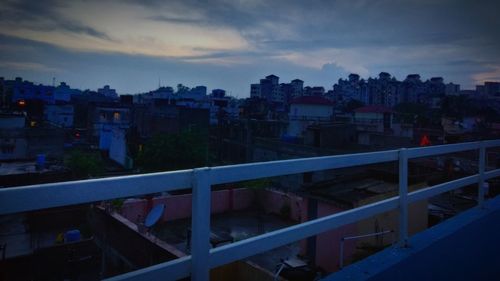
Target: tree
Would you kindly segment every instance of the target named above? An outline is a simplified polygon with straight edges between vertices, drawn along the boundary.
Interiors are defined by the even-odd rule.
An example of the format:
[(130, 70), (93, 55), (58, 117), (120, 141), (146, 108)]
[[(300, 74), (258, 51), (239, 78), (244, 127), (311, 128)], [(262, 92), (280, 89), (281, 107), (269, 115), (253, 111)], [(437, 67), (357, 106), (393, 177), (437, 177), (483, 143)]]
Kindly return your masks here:
[(95, 153), (88, 152), (84, 152), (79, 150), (75, 150), (69, 154), (69, 157), (65, 159), (65, 165), (72, 170), (75, 177), (80, 179), (93, 177), (101, 175), (104, 171), (104, 164), (99, 154)]
[(206, 165), (207, 151), (207, 136), (201, 133), (189, 131), (185, 131), (177, 134), (160, 134), (155, 136), (145, 144), (143, 150), (139, 152), (136, 161), (137, 166), (144, 171), (165, 171), (183, 169), (187, 169)]
[(355, 109), (362, 107), (365, 105), (363, 102), (355, 99), (350, 99), (344, 106), (343, 111), (346, 112), (350, 113), (354, 112)]

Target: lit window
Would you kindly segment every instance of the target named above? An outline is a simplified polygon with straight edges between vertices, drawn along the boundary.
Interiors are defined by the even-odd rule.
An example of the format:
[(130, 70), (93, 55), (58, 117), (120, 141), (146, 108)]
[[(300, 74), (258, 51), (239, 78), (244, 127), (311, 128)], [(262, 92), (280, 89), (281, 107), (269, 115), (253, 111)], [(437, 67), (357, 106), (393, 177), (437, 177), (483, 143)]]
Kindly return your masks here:
[(114, 111), (113, 116), (114, 121), (119, 121), (120, 119), (120, 113), (119, 112), (115, 112)]

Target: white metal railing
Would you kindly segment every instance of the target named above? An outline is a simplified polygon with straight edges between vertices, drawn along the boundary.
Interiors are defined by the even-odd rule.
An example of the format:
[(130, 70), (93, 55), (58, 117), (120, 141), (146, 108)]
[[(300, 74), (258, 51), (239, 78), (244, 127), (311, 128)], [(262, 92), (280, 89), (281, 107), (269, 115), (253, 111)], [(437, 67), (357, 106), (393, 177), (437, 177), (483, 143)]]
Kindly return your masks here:
[[(403, 246), (407, 245), (408, 233), (408, 204), (478, 182), (478, 202), (481, 207), (484, 200), (484, 180), (500, 176), (500, 169), (485, 171), (486, 149), (492, 147), (500, 147), (500, 140), (456, 144), (365, 153), (265, 162), (147, 174), (38, 185), (0, 189), (0, 215), (26, 211), (113, 199), (187, 188), (193, 188), (192, 217), (192, 251), (191, 255), (114, 277), (107, 280), (174, 280), (190, 276), (194, 280), (209, 280), (209, 269), (257, 254), (336, 228), (394, 209), (399, 208), (400, 229), (399, 234), (399, 245)], [(399, 196), (309, 221), (212, 249), (209, 244), (210, 222), (210, 193), (212, 185), (269, 177), (387, 162), (399, 161)], [(408, 159), (471, 150), (479, 150), (479, 170), (477, 174), (408, 193)]]

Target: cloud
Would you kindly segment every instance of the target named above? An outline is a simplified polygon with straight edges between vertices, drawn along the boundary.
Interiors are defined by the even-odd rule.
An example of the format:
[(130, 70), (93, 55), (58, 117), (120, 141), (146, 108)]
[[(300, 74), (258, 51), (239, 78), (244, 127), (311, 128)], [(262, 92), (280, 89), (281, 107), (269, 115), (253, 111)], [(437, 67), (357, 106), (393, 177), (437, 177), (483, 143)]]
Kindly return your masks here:
[(65, 6), (57, 1), (52, 0), (46, 1), (39, 1), (17, 0), (15, 1), (8, 1), (0, 9), (0, 25), (3, 29), (10, 28), (19, 29), (19, 28), (31, 30), (47, 31), (56, 30), (74, 33), (78, 33), (106, 40), (111, 40), (109, 36), (105, 33), (89, 26), (78, 22), (71, 19), (65, 15), (58, 12), (59, 9)]
[(4, 62), (0, 62), (0, 68), (5, 68), (19, 70), (24, 70), (40, 72), (51, 72), (49, 73), (59, 72), (60, 70), (56, 68), (50, 67), (47, 66), (39, 63), (27, 62), (16, 62), (2, 61)]
[(476, 83), (477, 84), (481, 84), (487, 81), (500, 81), (500, 66), (498, 65), (488, 65), (486, 71), (477, 73), (472, 76), (472, 78)]
[[(39, 64), (61, 70), (60, 74), (85, 69), (93, 75), (80, 76), (83, 85), (100, 84), (105, 77), (122, 84), (119, 88), (132, 91), (145, 89), (148, 79), (155, 81), (162, 75), (180, 79), (173, 84), (187, 80), (230, 89), (242, 95), (248, 94), (248, 84), (270, 73), (274, 73), (285, 79), (301, 78), (313, 84), (330, 85), (341, 76), (353, 72), (365, 77), (387, 71), (402, 79), (409, 73), (421, 73), (423, 77), (440, 76), (470, 87), (485, 77), (495, 78), (500, 62), (500, 34), (498, 13), (500, 2), (493, 0), (474, 2), (463, 0), (378, 0), (329, 1), (325, 0), (274, 0), (213, 0), (209, 1), (187, 0), (68, 1), (52, 0), (34, 2), (26, 0), (6, 0), (0, 8), (0, 34), (6, 35), (10, 45), (0, 42), (2, 61)], [(136, 86), (121, 76), (139, 77)], [(14, 37), (29, 40), (15, 42)], [(11, 64), (13, 72), (21, 71)]]

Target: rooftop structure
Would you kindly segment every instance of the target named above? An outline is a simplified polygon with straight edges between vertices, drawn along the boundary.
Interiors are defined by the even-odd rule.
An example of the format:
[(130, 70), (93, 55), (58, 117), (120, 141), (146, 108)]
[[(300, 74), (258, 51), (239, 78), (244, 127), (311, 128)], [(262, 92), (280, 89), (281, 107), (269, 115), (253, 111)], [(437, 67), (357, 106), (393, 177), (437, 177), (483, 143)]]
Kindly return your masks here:
[[(409, 252), (407, 247), (412, 241), (408, 233), (408, 223), (409, 205), (442, 193), (473, 184), (478, 184), (478, 206), (485, 206), (485, 181), (500, 176), (500, 169), (486, 170), (486, 150), (500, 146), (499, 140), (437, 146), (322, 157), (246, 164), (128, 176), (52, 184), (38, 185), (0, 190), (0, 214), (9, 214), (39, 209), (91, 202), (188, 188), (192, 188), (192, 232), (191, 255), (114, 277), (108, 280), (143, 280), (178, 279), (190, 276), (192, 280), (208, 280), (210, 269), (239, 260), (331, 230), (392, 210), (397, 210), (399, 217), (399, 233), (396, 251)], [(305, 222), (215, 248), (210, 250), (210, 191), (212, 185), (299, 173), (342, 168), (396, 161), (399, 166), (398, 195), (390, 198), (338, 213)], [(412, 192), (408, 192), (408, 160), (410, 159), (470, 150), (479, 151), (479, 168), (476, 174), (447, 182)], [(487, 210), (478, 209), (477, 212), (485, 213)], [(492, 201), (497, 207), (496, 200)]]

